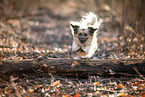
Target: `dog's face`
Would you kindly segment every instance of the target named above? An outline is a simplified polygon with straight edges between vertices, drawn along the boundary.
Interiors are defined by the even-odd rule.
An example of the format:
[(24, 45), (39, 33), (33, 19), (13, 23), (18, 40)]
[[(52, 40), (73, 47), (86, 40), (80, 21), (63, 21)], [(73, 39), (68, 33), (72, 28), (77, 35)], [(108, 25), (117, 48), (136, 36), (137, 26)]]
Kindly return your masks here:
[(90, 38), (92, 38), (94, 36), (94, 32), (98, 29), (94, 29), (93, 27), (81, 28), (79, 27), (81, 26), (76, 25), (72, 25), (71, 23), (71, 25), (73, 29), (73, 34), (75, 38), (75, 39), (79, 40), (80, 43), (83, 44)]

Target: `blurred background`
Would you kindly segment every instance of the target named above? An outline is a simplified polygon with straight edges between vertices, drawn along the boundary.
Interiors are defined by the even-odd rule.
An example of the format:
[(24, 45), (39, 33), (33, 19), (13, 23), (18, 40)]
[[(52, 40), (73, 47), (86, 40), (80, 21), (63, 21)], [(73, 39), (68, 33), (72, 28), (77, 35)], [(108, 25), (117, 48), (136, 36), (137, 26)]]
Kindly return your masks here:
[(95, 59), (110, 58), (145, 58), (145, 10), (144, 12), (145, 6), (145, 0), (0, 0), (0, 45), (1, 57), (5, 56), (4, 55), (3, 51), (10, 51), (15, 49), (20, 52), (33, 52), (39, 50), (45, 50), (45, 52), (56, 51), (59, 53), (67, 53), (71, 50), (72, 38), (70, 27), (70, 21), (76, 21), (81, 19), (81, 16), (90, 11), (93, 12), (99, 16), (99, 18), (103, 19), (103, 22), (99, 30), (98, 39), (99, 47), (94, 56)]

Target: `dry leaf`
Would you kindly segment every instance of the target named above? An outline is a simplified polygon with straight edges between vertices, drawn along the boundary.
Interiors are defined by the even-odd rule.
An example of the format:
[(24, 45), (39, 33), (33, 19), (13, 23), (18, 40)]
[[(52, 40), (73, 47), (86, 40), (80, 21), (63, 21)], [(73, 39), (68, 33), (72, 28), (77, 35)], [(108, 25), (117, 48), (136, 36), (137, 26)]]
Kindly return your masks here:
[(4, 65), (3, 62), (0, 62), (0, 65)]
[(93, 85), (99, 85), (101, 83), (99, 82), (94, 82)]
[(71, 64), (71, 67), (73, 67), (77, 65), (82, 65), (76, 61), (72, 61), (74, 62)]
[(81, 94), (77, 93), (73, 96), (76, 97), (80, 97), (80, 95)]
[(62, 95), (62, 97), (73, 97), (69, 94), (67, 95)]
[(123, 96), (126, 96), (128, 94), (126, 93), (119, 93), (118, 92), (117, 97)]
[(59, 89), (61, 88), (57, 87), (58, 90), (61, 90)]
[(55, 86), (60, 84), (60, 80), (54, 82), (49, 86)]
[(34, 93), (34, 89), (28, 89), (28, 92), (32, 93), (33, 91)]
[(142, 97), (145, 97), (145, 94), (143, 94)]
[(138, 81), (140, 82), (135, 82), (134, 85), (137, 86), (140, 84), (141, 84), (145, 83), (145, 81)]
[(140, 84), (137, 82), (135, 82), (134, 85), (137, 86)]
[(117, 88), (120, 89), (125, 87), (121, 84), (118, 84)]

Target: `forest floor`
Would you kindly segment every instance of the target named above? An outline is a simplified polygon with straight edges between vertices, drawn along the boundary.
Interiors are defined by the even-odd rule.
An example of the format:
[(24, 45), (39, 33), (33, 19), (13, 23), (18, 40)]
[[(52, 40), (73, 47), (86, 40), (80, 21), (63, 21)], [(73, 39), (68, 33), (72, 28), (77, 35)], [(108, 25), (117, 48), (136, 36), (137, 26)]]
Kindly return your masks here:
[[(38, 11), (24, 14), (16, 16), (9, 16), (3, 17), (0, 21), (0, 60), (32, 60), (34, 61), (43, 59), (56, 58), (64, 58), (70, 59), (70, 53), (72, 41), (72, 37), (69, 25), (69, 21), (70, 21), (72, 17), (68, 15), (69, 16), (63, 16), (56, 14), (52, 13), (49, 9), (41, 9)], [(43, 70), (40, 69), (36, 70), (30, 71), (26, 73), (21, 73), (21, 76), (16, 76), (10, 73), (8, 75), (4, 72), (0, 72), (0, 97), (9, 96), (7, 97), (12, 97), (16, 96), (21, 97), (77, 97), (116, 97), (120, 96), (127, 97), (145, 97), (145, 85), (144, 74), (142, 77), (138, 76), (129, 77), (125, 75), (123, 76), (96, 76), (90, 75), (86, 78), (81, 78), (76, 73), (76, 77), (64, 77), (52, 74), (48, 71), (46, 72)], [(131, 51), (131, 50), (124, 46), (124, 42), (122, 38), (119, 33), (120, 24), (118, 20), (110, 19), (110, 21), (104, 21), (99, 31), (98, 38), (99, 47), (92, 59), (99, 59), (103, 60), (108, 59), (130, 59), (134, 58), (139, 59), (144, 59), (144, 55), (139, 54), (134, 57), (135, 52)], [(118, 38), (119, 37), (119, 42), (118, 43)], [(0, 67), (2, 64), (0, 62)]]

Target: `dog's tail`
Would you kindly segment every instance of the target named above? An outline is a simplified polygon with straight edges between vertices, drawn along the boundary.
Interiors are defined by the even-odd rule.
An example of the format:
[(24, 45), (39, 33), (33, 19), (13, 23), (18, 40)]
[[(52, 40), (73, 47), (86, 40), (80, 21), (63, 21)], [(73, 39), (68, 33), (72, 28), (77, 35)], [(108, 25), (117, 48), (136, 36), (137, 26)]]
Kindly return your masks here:
[(80, 24), (88, 26), (95, 28), (99, 28), (101, 24), (103, 21), (103, 20), (98, 18), (93, 12), (88, 12), (90, 13), (86, 13), (86, 15), (82, 17), (82, 20), (81, 18)]

